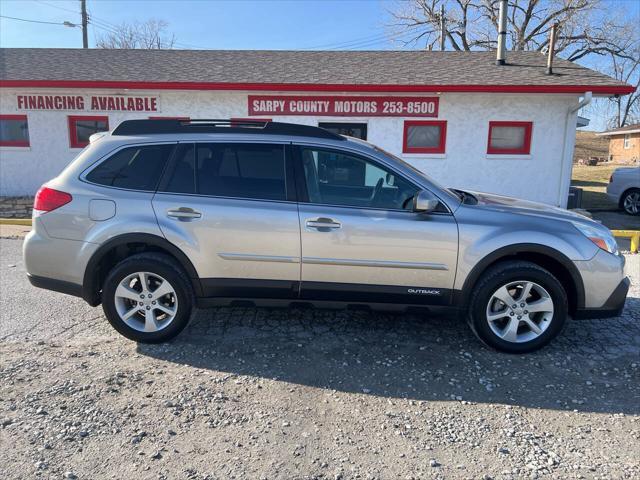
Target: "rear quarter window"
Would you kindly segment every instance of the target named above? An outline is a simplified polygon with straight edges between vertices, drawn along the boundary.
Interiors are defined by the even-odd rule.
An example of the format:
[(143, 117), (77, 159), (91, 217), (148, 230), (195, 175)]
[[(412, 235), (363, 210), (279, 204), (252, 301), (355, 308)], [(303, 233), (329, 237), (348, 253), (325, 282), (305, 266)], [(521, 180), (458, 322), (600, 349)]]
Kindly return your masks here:
[(127, 189), (151, 191), (155, 190), (165, 166), (175, 146), (170, 144), (153, 145), (130, 147), (120, 150), (94, 168), (85, 177), (87, 181), (101, 185)]

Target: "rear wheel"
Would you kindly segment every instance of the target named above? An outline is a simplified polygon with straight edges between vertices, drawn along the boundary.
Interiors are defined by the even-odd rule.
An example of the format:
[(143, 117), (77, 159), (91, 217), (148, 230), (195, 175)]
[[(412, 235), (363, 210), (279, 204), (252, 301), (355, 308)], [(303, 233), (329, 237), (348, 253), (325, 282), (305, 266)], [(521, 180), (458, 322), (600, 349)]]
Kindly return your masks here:
[(631, 215), (640, 215), (640, 189), (631, 189), (623, 194), (620, 203), (625, 212)]
[(104, 283), (102, 298), (103, 309), (108, 320), (117, 331), (129, 339), (144, 343), (159, 343), (173, 338), (185, 328), (191, 316), (194, 302), (194, 297), (189, 280), (178, 264), (170, 256), (154, 253), (143, 253), (127, 258), (115, 266), (109, 273)]
[(537, 350), (551, 341), (562, 329), (567, 321), (568, 311), (568, 303), (566, 294), (562, 286), (551, 273), (535, 264), (521, 261), (499, 263), (488, 270), (477, 283), (471, 298), (468, 315), (468, 320), (473, 331), (486, 344), (499, 350), (511, 353), (523, 353)]

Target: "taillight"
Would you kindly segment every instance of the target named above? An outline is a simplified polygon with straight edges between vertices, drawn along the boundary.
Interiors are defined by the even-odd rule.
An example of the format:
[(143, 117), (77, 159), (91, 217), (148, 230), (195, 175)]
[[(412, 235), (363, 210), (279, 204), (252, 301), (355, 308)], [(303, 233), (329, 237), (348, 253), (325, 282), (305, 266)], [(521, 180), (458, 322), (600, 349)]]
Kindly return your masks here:
[(49, 212), (58, 208), (72, 201), (72, 196), (68, 193), (43, 186), (38, 191), (35, 197), (34, 204), (34, 209), (43, 212)]

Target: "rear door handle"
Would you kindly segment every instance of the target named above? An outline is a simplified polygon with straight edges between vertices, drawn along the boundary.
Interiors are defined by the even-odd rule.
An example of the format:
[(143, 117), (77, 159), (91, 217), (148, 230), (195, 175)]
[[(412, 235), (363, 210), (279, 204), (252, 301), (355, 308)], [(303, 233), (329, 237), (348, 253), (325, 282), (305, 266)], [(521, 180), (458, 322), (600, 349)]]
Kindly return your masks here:
[(183, 221), (189, 221), (194, 219), (201, 218), (201, 213), (194, 210), (190, 208), (185, 207), (181, 207), (176, 209), (167, 210), (167, 217), (174, 218)]
[(321, 231), (327, 231), (331, 229), (338, 229), (342, 227), (340, 222), (330, 218), (324, 218), (320, 218), (312, 219), (307, 219), (305, 223), (306, 227), (311, 228), (315, 228)]

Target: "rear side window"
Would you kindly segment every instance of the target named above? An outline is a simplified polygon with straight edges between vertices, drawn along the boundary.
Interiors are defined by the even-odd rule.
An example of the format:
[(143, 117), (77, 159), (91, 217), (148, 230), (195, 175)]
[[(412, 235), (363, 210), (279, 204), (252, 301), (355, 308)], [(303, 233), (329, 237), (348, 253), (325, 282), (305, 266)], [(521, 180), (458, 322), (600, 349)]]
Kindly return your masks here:
[(286, 200), (285, 164), (284, 149), (283, 145), (199, 143), (197, 144), (183, 144), (178, 147), (172, 169), (162, 190), (174, 193), (183, 193), (240, 198), (250, 198), (272, 200)]
[(90, 182), (102, 185), (127, 189), (153, 191), (156, 187), (165, 165), (174, 148), (172, 144), (154, 145), (133, 147), (122, 149), (101, 163), (85, 177)]

